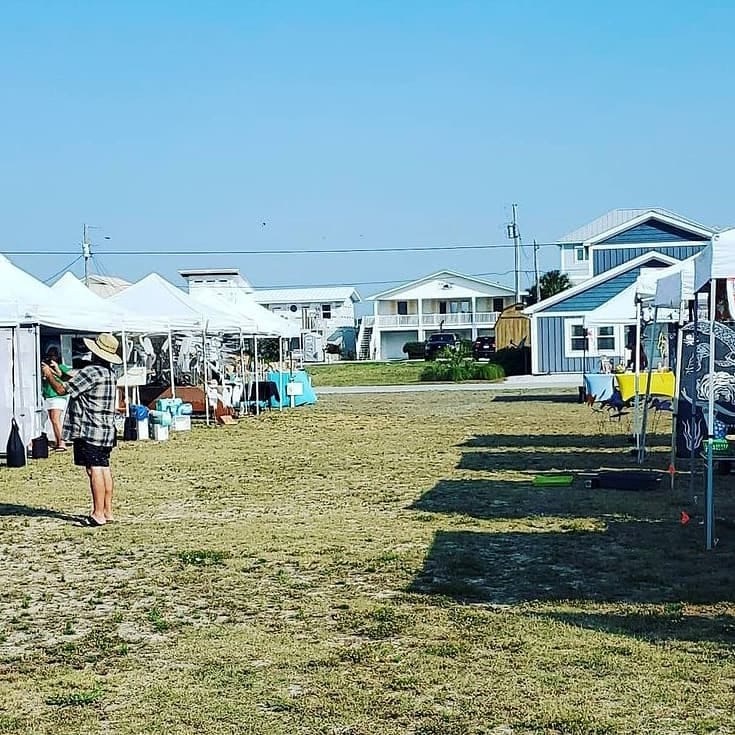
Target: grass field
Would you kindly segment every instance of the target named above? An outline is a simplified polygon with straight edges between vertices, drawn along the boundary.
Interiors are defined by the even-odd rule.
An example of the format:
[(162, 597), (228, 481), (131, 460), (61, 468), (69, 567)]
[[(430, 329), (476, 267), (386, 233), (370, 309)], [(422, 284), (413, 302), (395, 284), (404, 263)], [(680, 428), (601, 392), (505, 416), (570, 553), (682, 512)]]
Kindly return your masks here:
[(400, 385), (411, 384), (420, 382), (420, 376), (426, 364), (424, 361), (399, 362), (361, 362), (344, 363), (338, 362), (326, 365), (311, 365), (307, 367), (307, 371), (311, 376), (314, 387), (325, 386), (335, 387), (350, 386), (389, 385)]
[[(73, 517), (86, 511), (85, 483), (66, 455), (0, 474), (0, 733), (228, 734), (391, 735), (687, 733), (734, 733), (735, 725), (735, 536), (729, 523), (718, 524), (718, 550), (705, 553), (699, 509), (665, 488), (649, 493), (534, 487), (530, 481), (538, 473), (629, 466), (625, 436), (571, 397), (425, 393), (410, 395), (324, 396), (316, 406), (244, 420), (234, 427), (203, 428), (159, 446), (143, 443), (123, 446), (115, 453), (119, 522), (100, 530), (78, 528)], [(718, 515), (733, 519), (731, 481), (720, 477)], [(656, 436), (649, 466), (666, 467), (664, 439)], [(677, 521), (684, 506), (693, 513), (688, 526)]]

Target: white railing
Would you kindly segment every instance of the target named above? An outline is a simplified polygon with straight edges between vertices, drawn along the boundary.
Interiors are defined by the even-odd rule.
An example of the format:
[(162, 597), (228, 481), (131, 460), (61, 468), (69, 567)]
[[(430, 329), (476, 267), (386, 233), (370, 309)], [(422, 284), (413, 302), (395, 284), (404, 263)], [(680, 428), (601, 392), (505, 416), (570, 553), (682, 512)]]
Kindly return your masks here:
[(373, 327), (375, 324), (375, 317), (373, 316), (364, 316), (362, 320), (362, 326), (365, 327)]
[(474, 314), (467, 313), (431, 314), (424, 314), (422, 318), (422, 323), (424, 327), (437, 327), (443, 322), (443, 326), (453, 326), (494, 325), (497, 321), (500, 312), (478, 312)]
[(496, 323), (500, 312), (478, 312), (474, 314), (468, 313), (449, 313), (445, 314), (435, 313), (422, 315), (420, 324), (418, 315), (379, 315), (375, 317), (364, 317), (364, 326), (377, 326), (381, 328), (416, 328), (420, 325), (425, 328), (438, 328), (442, 322), (444, 327), (459, 326), (469, 327), (478, 326), (492, 326)]
[(415, 328), (419, 326), (419, 320), (418, 315), (380, 315), (375, 317), (377, 326), (384, 327), (413, 327)]

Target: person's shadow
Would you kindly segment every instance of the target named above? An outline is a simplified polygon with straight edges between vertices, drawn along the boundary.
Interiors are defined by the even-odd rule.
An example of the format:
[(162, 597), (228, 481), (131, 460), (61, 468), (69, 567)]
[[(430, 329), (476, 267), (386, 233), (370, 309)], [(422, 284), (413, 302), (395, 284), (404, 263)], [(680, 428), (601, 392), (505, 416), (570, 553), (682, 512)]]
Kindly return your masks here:
[(18, 504), (0, 503), (0, 517), (13, 517), (50, 518), (72, 523), (79, 523), (81, 516), (74, 516), (49, 509)]

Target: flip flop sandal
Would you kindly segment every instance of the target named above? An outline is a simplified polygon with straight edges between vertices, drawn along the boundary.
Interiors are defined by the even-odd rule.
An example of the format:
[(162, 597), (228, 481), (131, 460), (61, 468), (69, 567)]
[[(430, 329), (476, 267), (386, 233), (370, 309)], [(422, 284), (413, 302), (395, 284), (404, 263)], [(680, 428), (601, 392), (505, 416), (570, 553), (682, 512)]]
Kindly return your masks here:
[(106, 525), (106, 524), (98, 522), (93, 516), (87, 516), (81, 519), (80, 524), (83, 527), (100, 527)]
[(67, 451), (67, 448), (65, 447), (59, 447), (54, 449), (54, 451), (58, 453), (62, 453)]

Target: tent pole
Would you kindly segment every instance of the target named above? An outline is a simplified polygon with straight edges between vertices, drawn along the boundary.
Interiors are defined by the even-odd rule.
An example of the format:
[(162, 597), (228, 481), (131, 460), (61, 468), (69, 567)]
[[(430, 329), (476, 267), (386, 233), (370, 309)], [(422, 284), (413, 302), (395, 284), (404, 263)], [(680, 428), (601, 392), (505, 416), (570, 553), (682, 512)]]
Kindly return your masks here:
[(207, 367), (206, 344), (206, 323), (202, 330), (203, 361), (203, 373), (204, 391), (205, 415), (206, 425), (209, 426), (210, 424), (209, 396), (208, 392)]
[(279, 411), (283, 411), (283, 402), (284, 398), (283, 387), (283, 364), (284, 360), (283, 345), (283, 337), (279, 335), (279, 369), (278, 373), (279, 377)]
[(705, 525), (706, 549), (711, 550), (714, 545), (714, 497), (713, 448), (714, 418), (715, 405), (714, 394), (715, 354), (715, 340), (716, 294), (716, 280), (713, 276), (710, 281), (709, 312), (710, 325), (709, 344), (709, 388), (707, 430), (708, 439), (707, 462), (707, 474), (705, 498)]
[[(695, 364), (699, 365), (698, 349), (699, 345), (699, 323), (698, 319), (699, 309), (699, 293), (694, 293), (694, 339), (693, 352)], [(692, 427), (695, 421), (699, 425), (697, 414), (697, 377), (700, 369), (692, 370), (691, 385), (691, 400), (692, 404), (691, 411), (692, 419), (691, 417)], [(690, 452), (690, 490), (689, 497), (692, 501), (695, 496), (695, 461), (696, 449), (694, 441), (694, 437), (692, 434)]]
[(245, 367), (243, 345), (243, 332), (240, 326), (239, 333), (240, 363), (241, 376), (242, 384), (242, 395), (241, 402), (244, 406), (247, 401), (247, 393), (246, 395), (247, 386), (245, 378)]
[(680, 314), (677, 326), (677, 335), (675, 373), (675, 384), (674, 395), (672, 403), (672, 436), (669, 471), (670, 477), (670, 489), (673, 493), (675, 482), (676, 453), (677, 439), (677, 422), (679, 398), (681, 387), (681, 365), (683, 349), (682, 329), (683, 325), (682, 315), (684, 307), (682, 303), (680, 307)]
[[(647, 427), (648, 405), (650, 399), (653, 361), (654, 339), (652, 334), (651, 339), (650, 353), (648, 361), (647, 380), (641, 430), (641, 439), (638, 454), (638, 463), (642, 464), (645, 458), (646, 432)], [(653, 329), (654, 335), (656, 327), (658, 312), (658, 306), (654, 306)]]
[(127, 359), (127, 338), (124, 326), (121, 333), (122, 341), (122, 350), (123, 364), (124, 382), (125, 416), (129, 418), (129, 407), (128, 384)]
[(254, 335), (254, 361), (255, 383), (255, 410), (256, 416), (260, 414), (259, 401), (259, 371), (258, 348), (258, 339), (257, 335)]
[(173, 337), (170, 322), (169, 320), (168, 329), (169, 351), (169, 364), (170, 372), (171, 388), (171, 392), (172, 398), (176, 398), (175, 387), (175, 374), (174, 370), (173, 347)]
[(642, 315), (640, 299), (636, 299), (636, 322), (635, 345), (635, 353), (634, 396), (633, 429), (636, 450), (639, 451), (640, 447), (640, 424), (638, 423), (640, 402), (639, 392), (640, 388), (640, 358), (641, 336), (641, 323)]

